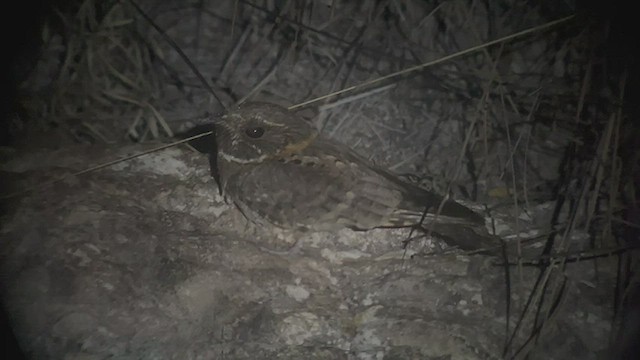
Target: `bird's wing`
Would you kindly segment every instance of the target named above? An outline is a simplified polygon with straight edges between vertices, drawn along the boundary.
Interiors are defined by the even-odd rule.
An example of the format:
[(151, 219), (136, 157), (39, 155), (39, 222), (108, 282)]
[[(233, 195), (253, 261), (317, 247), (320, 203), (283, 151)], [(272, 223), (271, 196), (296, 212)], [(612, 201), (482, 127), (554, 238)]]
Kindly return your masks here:
[(269, 159), (239, 173), (228, 181), (228, 192), (241, 195), (233, 197), (240, 200), (236, 202), (249, 218), (253, 213), (279, 226), (297, 228), (309, 228), (317, 230), (330, 230), (344, 227), (367, 229), (383, 226), (402, 200), (402, 192), (393, 184), (380, 178), (378, 174), (362, 164), (351, 159), (339, 159), (337, 154), (327, 153), (304, 152), (275, 159)]
[[(425, 207), (428, 211), (423, 227), (431, 230), (449, 243), (465, 249), (479, 249), (492, 241), (484, 241), (487, 235), (483, 218), (469, 209), (451, 200), (446, 200), (435, 194), (402, 181), (388, 171), (375, 167), (368, 161), (346, 147), (332, 142), (322, 142), (313, 144), (300, 153), (265, 161), (239, 172), (229, 179), (227, 190), (231, 193), (242, 194), (234, 197), (238, 205), (249, 218), (265, 219), (278, 226), (289, 228), (305, 228), (315, 230), (335, 230), (345, 227), (363, 230), (379, 227), (401, 227), (418, 225)], [(433, 215), (440, 209), (438, 216)]]
[(424, 219), (425, 223), (435, 222), (448, 224), (477, 225), (484, 226), (484, 218), (468, 208), (452, 200), (445, 199), (440, 195), (401, 180), (398, 176), (383, 168), (376, 166), (345, 145), (320, 137), (308, 151), (336, 156), (351, 163), (359, 164), (359, 168), (366, 168), (367, 176), (376, 179), (376, 184), (387, 189), (393, 189), (401, 194), (400, 200), (393, 211), (386, 220), (386, 224), (377, 226), (396, 227), (416, 225), (426, 210), (427, 213)]

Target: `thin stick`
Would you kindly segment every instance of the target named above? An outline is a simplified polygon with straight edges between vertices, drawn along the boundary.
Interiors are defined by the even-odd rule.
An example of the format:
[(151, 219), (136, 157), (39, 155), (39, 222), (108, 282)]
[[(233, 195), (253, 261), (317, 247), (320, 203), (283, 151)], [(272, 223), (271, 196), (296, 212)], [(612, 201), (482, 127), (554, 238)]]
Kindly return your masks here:
[(208, 82), (174, 40), (165, 33), (163, 29), (158, 26), (133, 0), (128, 0), (130, 4), (134, 7), (143, 18), (150, 23), (150, 24), (163, 38), (166, 41), (172, 46), (194, 74), (195, 74), (205, 87), (213, 96), (223, 108), (227, 108)]
[[(519, 37), (554, 26), (572, 19), (575, 15), (571, 15), (539, 26), (524, 30), (514, 34), (449, 55), (442, 58), (415, 66), (357, 85), (314, 99), (289, 107), (290, 110), (298, 108), (321, 100), (380, 82), (401, 75), (415, 71), (421, 70), (425, 68), (475, 51), (483, 48)], [(185, 142), (212, 134), (210, 131), (156, 148), (126, 157), (111, 161), (91, 167), (58, 179), (54, 180), (17, 192), (0, 196), (0, 199), (5, 199), (28, 193), (37, 190), (42, 189), (69, 178), (101, 169), (122, 162), (126, 161), (174, 146)], [(133, 0), (128, 0), (132, 5), (176, 50), (191, 69), (223, 107), (225, 106), (220, 100), (206, 80), (197, 70), (195, 66), (173, 40), (141, 10)], [(109, 95), (117, 97), (114, 93)]]
[(93, 166), (71, 174), (63, 176), (57, 179), (42, 183), (32, 187), (9, 194), (0, 196), (1, 201), (2, 200), (29, 193), (36, 190), (41, 190), (54, 184), (58, 183), (76, 176), (91, 172), (111, 166), (121, 162), (127, 161), (136, 158), (155, 152), (169, 148), (195, 139), (213, 134), (212, 130), (194, 136), (167, 144), (142, 152)]
[(289, 107), (290, 110), (305, 106), (319, 101), (374, 84), (379, 82), (415, 71), (421, 70), (428, 67), (456, 58), (476, 51), (493, 45), (508, 41), (515, 38), (546, 29), (567, 21), (573, 19), (575, 15), (571, 15), (536, 27), (531, 28), (479, 45), (448, 55), (438, 59), (404, 69), (367, 82), (345, 88), (341, 90), (313, 99)]

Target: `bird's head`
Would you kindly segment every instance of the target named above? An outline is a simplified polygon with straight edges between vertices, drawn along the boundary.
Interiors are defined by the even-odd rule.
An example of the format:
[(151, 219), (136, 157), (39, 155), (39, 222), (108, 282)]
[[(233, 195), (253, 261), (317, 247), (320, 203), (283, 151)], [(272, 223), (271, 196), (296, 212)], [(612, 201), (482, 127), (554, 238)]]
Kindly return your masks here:
[(216, 130), (216, 140), (218, 148), (218, 157), (226, 161), (244, 164), (260, 162), (271, 157), (280, 156), (300, 151), (310, 144), (317, 135), (317, 131), (300, 117), (283, 107), (272, 104), (254, 102), (256, 103), (247, 103), (230, 110), (215, 122)]

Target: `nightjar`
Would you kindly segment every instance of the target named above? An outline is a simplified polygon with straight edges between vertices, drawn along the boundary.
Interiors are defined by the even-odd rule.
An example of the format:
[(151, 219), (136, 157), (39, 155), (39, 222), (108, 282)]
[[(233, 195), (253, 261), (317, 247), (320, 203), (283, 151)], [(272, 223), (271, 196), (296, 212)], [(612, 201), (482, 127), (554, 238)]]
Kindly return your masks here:
[(374, 228), (418, 226), (426, 207), (427, 211), (422, 227), (430, 230), (448, 243), (464, 249), (476, 249), (493, 245), (484, 226), (484, 218), (464, 206), (406, 182), (390, 172), (373, 164), (345, 145), (324, 137), (300, 117), (280, 106), (266, 103), (247, 103), (230, 110), (215, 122), (219, 184), (224, 195), (232, 200), (248, 219), (257, 223), (270, 223), (281, 228), (317, 231), (334, 231), (345, 227), (357, 230), (366, 230)]

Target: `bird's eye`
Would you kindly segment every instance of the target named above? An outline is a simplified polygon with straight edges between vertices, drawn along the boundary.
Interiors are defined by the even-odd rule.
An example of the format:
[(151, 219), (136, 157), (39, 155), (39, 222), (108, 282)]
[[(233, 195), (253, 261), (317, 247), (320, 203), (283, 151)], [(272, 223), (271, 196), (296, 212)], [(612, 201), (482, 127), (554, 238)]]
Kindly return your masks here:
[(245, 131), (246, 135), (250, 137), (251, 138), (258, 138), (262, 137), (265, 131), (264, 130), (262, 127), (254, 127), (252, 128), (247, 128)]

